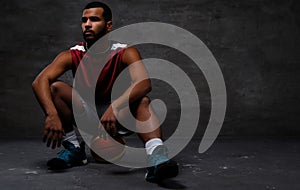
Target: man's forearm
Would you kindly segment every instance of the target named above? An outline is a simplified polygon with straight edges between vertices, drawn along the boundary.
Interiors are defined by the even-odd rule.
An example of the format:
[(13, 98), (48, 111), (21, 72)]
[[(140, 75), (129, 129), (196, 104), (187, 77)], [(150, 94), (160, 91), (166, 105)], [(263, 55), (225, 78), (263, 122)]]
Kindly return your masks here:
[(32, 84), (32, 86), (33, 90), (36, 97), (46, 116), (55, 115), (57, 115), (58, 114), (53, 102), (52, 99), (50, 91), (50, 85), (48, 80), (44, 79), (36, 78)]
[(123, 108), (129, 104), (129, 105), (133, 103), (143, 97), (147, 95), (151, 90), (151, 84), (150, 79), (147, 79), (140, 82), (134, 83), (117, 99), (113, 102), (113, 108), (119, 110)]

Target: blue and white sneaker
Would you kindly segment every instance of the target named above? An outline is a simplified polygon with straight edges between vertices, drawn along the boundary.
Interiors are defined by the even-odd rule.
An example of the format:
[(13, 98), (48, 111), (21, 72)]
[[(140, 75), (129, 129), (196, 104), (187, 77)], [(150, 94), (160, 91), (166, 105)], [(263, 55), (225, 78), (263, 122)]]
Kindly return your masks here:
[(65, 149), (61, 150), (58, 154), (57, 157), (52, 159), (47, 162), (48, 169), (53, 170), (59, 170), (66, 169), (71, 167), (84, 165), (87, 164), (87, 159), (85, 151), (85, 144), (83, 141), (80, 145), (80, 147), (76, 148), (73, 144), (67, 141), (63, 141), (62, 144), (63, 145)]
[(162, 179), (170, 178), (174, 177), (178, 175), (178, 166), (177, 162), (168, 159), (168, 152), (167, 148), (163, 145), (159, 145), (161, 146), (156, 147), (153, 152), (149, 157), (148, 155), (148, 164), (152, 166), (151, 167), (147, 167), (145, 177), (146, 181), (153, 182), (158, 182), (164, 180)]

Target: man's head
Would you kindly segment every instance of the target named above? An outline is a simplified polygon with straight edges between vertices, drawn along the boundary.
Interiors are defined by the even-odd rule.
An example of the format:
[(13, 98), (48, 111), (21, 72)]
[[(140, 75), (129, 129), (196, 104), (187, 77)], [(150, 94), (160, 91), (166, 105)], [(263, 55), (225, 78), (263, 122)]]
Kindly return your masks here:
[(99, 2), (91, 2), (84, 7), (82, 17), (82, 24), (83, 36), (86, 42), (90, 45), (91, 45), (107, 33), (111, 31), (112, 27), (112, 14), (111, 10), (106, 4)]

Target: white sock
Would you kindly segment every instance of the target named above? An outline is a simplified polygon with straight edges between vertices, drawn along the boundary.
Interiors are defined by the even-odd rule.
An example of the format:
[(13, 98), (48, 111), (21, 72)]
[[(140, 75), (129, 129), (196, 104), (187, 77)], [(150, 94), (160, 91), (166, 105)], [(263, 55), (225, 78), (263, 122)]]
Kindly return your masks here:
[(163, 143), (161, 139), (159, 138), (155, 138), (151, 139), (145, 143), (145, 147), (147, 155), (151, 155), (155, 148), (160, 145), (163, 145)]
[(76, 135), (75, 130), (72, 131), (67, 133), (66, 134), (63, 138), (63, 141), (67, 141), (73, 144), (76, 148), (79, 147), (80, 147), (79, 142)]

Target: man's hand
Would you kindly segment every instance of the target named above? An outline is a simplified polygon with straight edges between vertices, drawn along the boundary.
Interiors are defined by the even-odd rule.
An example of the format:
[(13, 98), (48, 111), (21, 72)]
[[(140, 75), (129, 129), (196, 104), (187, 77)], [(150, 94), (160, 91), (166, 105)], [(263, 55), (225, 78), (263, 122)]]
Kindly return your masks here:
[(110, 105), (102, 116), (100, 120), (101, 123), (105, 129), (110, 135), (115, 136), (117, 133), (117, 128), (116, 124), (117, 120), (116, 117), (118, 113), (117, 110), (113, 110), (112, 105)]
[(58, 115), (54, 115), (52, 116), (47, 116), (45, 122), (45, 127), (44, 131), (43, 142), (46, 142), (47, 140), (47, 147), (51, 147), (50, 146), (52, 142), (52, 148), (60, 147), (61, 145), (63, 135), (65, 135), (65, 133), (63, 129), (61, 121)]

